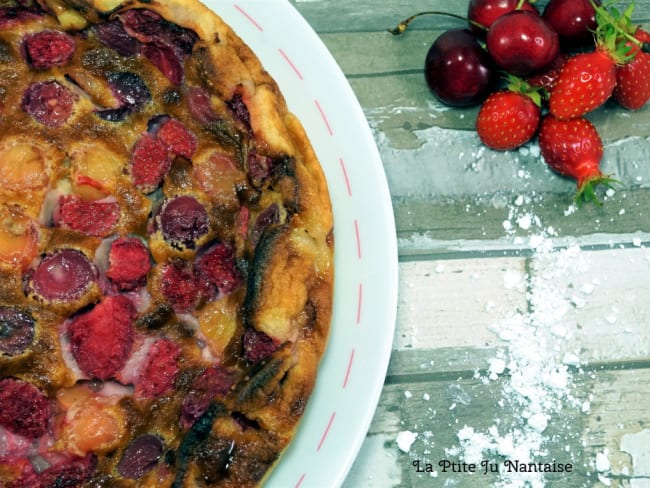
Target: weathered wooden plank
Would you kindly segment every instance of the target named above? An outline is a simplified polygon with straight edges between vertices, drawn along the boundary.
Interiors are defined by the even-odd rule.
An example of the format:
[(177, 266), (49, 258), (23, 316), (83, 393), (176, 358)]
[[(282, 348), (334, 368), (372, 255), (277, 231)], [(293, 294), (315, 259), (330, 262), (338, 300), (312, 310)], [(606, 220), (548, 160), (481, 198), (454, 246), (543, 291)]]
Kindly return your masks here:
[[(422, 146), (424, 141), (412, 132), (432, 127), (450, 128), (473, 131), (478, 107), (453, 109), (443, 104), (434, 97), (427, 86), (421, 71), (373, 76), (352, 77), (349, 81), (365, 112), (371, 126), (380, 132), (388, 134), (393, 148), (416, 149)], [(647, 137), (650, 132), (650, 109), (647, 105), (638, 111), (631, 112), (621, 108), (613, 102), (608, 102), (604, 107), (589, 114), (588, 118), (596, 125), (605, 143), (610, 143), (629, 136)], [(393, 132), (399, 133), (406, 130), (404, 142), (393, 136)]]
[(346, 75), (350, 77), (407, 73), (411, 71), (421, 72), (423, 68), (426, 54), (432, 43), (443, 31), (438, 29), (429, 31), (407, 31), (404, 35), (394, 36), (387, 32), (339, 33), (321, 34), (320, 38), (331, 52)]
[(650, 249), (641, 247), (587, 251), (574, 246), (559, 250), (552, 250), (552, 239), (538, 244), (538, 249), (526, 257), (420, 260), (400, 262), (399, 295), (394, 352), (388, 373), (392, 381), (398, 381), (400, 375), (421, 375), (488, 368), (488, 359), (499, 349), (506, 350), (520, 347), (523, 340), (553, 349), (560, 364), (569, 356), (571, 363), (585, 365), (608, 362), (623, 363), (650, 360), (650, 309), (640, 306), (650, 294)]
[(492, 347), (499, 342), (495, 334), (488, 329), (489, 325), (505, 318), (514, 311), (527, 308), (524, 280), (526, 263), (524, 258), (489, 258), (485, 259), (422, 261), (401, 262), (399, 268), (400, 281), (397, 320), (398, 328), (393, 347), (398, 350), (455, 347)]
[[(442, 197), (426, 199), (422, 197), (394, 198), (393, 203), (401, 256), (435, 254), (439, 256), (465, 251), (478, 253), (482, 250), (527, 249), (529, 245), (528, 237), (551, 227), (559, 235), (558, 241), (574, 239), (584, 245), (631, 245), (636, 238), (647, 243), (650, 226), (650, 190), (645, 188), (617, 193), (602, 206), (586, 205), (572, 212), (572, 197), (576, 187), (570, 182), (561, 180), (556, 182), (558, 188), (552, 192), (539, 193), (535, 188), (525, 194), (535, 195), (534, 200), (517, 207), (513, 202), (519, 201), (522, 194), (515, 187), (499, 189), (501, 193), (472, 197)], [(523, 228), (527, 216), (536, 216), (542, 224), (534, 227)], [(504, 229), (504, 222), (512, 223), (511, 234)], [(513, 240), (509, 235), (521, 237), (518, 241)]]
[[(394, 27), (398, 22), (415, 13), (427, 10), (438, 10), (464, 16), (467, 14), (467, 3), (461, 2), (446, 2), (442, 0), (433, 0), (428, 2), (421, 0), (405, 0), (398, 3), (390, 2), (377, 2), (370, 0), (356, 0), (351, 2), (343, 0), (291, 0), (291, 3), (295, 6), (318, 33), (337, 32), (346, 31), (350, 32), (381, 31)], [(450, 25), (458, 25), (458, 21), (441, 16), (434, 21)], [(427, 28), (432, 25), (428, 19), (417, 26)]]
[[(317, 32), (334, 32), (345, 31), (356, 32), (384, 30), (388, 26), (393, 26), (396, 22), (417, 12), (434, 10), (438, 10), (466, 16), (468, 2), (450, 2), (442, 0), (405, 0), (398, 2), (378, 2), (371, 0), (291, 0), (292, 4), (297, 7)], [(641, 21), (650, 18), (650, 3), (646, 0), (637, 0), (634, 13), (634, 20)], [(413, 29), (430, 28), (433, 22), (430, 18), (413, 24)], [(441, 24), (459, 25), (454, 21), (440, 17), (434, 21)], [(535, 3), (541, 12), (548, 2), (547, 0), (540, 0)], [(620, 6), (625, 6), (629, 2), (620, 2)]]
[[(523, 486), (522, 476), (505, 473), (505, 458), (524, 461), (530, 453), (536, 463), (571, 463), (572, 473), (552, 473), (544, 476), (545, 484), (534, 484), (525, 486), (599, 487), (612, 482), (611, 486), (630, 486), (630, 482), (637, 481), (641, 487), (649, 468), (648, 461), (637, 456), (635, 467), (629, 452), (623, 452), (621, 444), (624, 438), (642, 433), (650, 422), (650, 411), (646, 407), (646, 395), (650, 388), (650, 369), (573, 372), (569, 387), (559, 392), (548, 391), (541, 396), (556, 406), (547, 410), (547, 424), (526, 423), (527, 410), (535, 408), (513, 394), (507, 384), (512, 380), (505, 375), (493, 380), (462, 378), (454, 380), (394, 384), (385, 387), (366, 441), (344, 487), (430, 487)], [(485, 451), (478, 450), (479, 458), (498, 465), (501, 472), (482, 474), (481, 465), (477, 466), (477, 473), (445, 473), (438, 464), (442, 460), (461, 462), (472, 457), (472, 447), (479, 448), (483, 443)], [(417, 437), (404, 453), (399, 447), (398, 436), (405, 431), (416, 433)], [(458, 436), (474, 431), (474, 444), (463, 447)], [(430, 462), (435, 473), (419, 473), (414, 463), (420, 460), (420, 469)], [(631, 441), (624, 446), (630, 450)]]

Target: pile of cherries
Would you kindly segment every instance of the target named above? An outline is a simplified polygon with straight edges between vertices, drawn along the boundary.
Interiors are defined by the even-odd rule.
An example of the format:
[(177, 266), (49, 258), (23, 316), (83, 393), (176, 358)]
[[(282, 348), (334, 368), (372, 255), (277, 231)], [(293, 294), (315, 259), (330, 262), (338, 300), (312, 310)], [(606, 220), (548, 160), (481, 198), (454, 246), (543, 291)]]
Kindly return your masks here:
[[(425, 61), (425, 76), (427, 83), (437, 98), (445, 104), (455, 107), (465, 107), (480, 104), (497, 87), (503, 72), (523, 78), (538, 76), (537, 83), (544, 83), (543, 75), (562, 59), (562, 53), (572, 50), (593, 47), (593, 30), (597, 27), (594, 5), (600, 5), (600, 0), (554, 0), (550, 0), (541, 14), (529, 0), (469, 0), (467, 18), (458, 17), (468, 22), (470, 26), (446, 31), (435, 40), (427, 53)], [(413, 19), (422, 15), (434, 14), (456, 16), (445, 12), (422, 12), (408, 18), (389, 32), (396, 34), (402, 33)]]

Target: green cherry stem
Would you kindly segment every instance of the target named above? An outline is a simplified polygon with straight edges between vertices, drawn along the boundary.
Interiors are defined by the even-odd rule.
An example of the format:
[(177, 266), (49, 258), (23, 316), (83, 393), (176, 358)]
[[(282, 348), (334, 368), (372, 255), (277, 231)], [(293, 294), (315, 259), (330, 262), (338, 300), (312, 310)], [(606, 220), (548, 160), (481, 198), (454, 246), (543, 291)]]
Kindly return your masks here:
[(487, 28), (478, 22), (472, 21), (462, 16), (455, 14), (447, 12), (439, 11), (424, 11), (413, 15), (400, 22), (396, 27), (392, 29), (387, 29), (391, 34), (396, 35), (402, 34), (408, 27), (411, 22), (418, 17), (426, 15), (439, 15), (446, 16), (462, 20), (487, 32)]

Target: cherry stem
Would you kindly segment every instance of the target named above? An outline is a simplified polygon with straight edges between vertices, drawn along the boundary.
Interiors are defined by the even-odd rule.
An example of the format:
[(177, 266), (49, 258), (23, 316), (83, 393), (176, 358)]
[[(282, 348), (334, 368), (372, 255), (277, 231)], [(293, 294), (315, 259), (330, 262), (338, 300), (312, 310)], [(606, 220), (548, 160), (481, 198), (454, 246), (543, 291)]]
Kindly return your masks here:
[(396, 27), (392, 29), (387, 29), (391, 34), (396, 35), (402, 34), (407, 28), (408, 26), (415, 18), (426, 15), (439, 15), (446, 16), (462, 20), (480, 29), (487, 31), (487, 27), (477, 22), (468, 19), (462, 16), (455, 14), (447, 12), (439, 11), (423, 11), (425, 12), (420, 12), (411, 16), (399, 23)]

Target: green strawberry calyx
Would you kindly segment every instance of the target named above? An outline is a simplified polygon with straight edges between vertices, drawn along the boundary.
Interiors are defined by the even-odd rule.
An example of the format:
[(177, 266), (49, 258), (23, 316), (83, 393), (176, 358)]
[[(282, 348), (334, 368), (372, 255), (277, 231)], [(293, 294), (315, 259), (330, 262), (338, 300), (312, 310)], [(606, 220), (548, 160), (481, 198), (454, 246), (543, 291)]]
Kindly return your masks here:
[(597, 47), (606, 51), (616, 64), (620, 65), (628, 63), (633, 60), (637, 53), (644, 48), (644, 43), (633, 36), (639, 27), (632, 24), (632, 16), (635, 6), (633, 1), (621, 12), (614, 5), (617, 0), (612, 0), (599, 6), (593, 0), (589, 0), (595, 10), (597, 26), (595, 33), (596, 43)]
[(529, 97), (540, 109), (542, 105), (542, 89), (532, 85), (522, 78), (516, 76), (509, 73), (506, 73), (504, 77), (507, 84), (507, 89), (513, 92), (520, 93)]
[(615, 185), (622, 185), (622, 182), (610, 176), (601, 174), (596, 176), (585, 179), (578, 184), (578, 190), (574, 199), (576, 204), (579, 206), (584, 203), (592, 202), (602, 207), (602, 202), (598, 197), (596, 193), (596, 189), (599, 185), (604, 187), (614, 189)]

